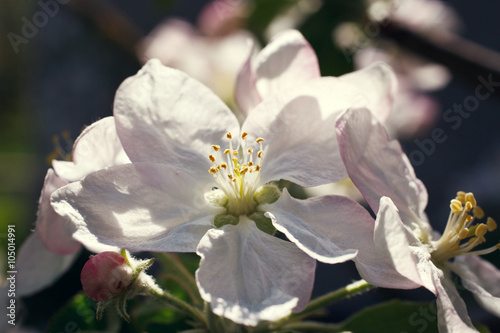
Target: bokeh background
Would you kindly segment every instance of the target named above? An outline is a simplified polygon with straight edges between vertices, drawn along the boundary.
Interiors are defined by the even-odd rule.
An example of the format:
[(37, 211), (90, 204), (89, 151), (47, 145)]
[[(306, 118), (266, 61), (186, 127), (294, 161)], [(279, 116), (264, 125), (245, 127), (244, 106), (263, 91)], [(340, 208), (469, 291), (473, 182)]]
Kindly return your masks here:
[[(85, 126), (112, 113), (114, 93), (121, 82), (140, 68), (141, 60), (159, 51), (140, 51), (142, 40), (167, 18), (178, 18), (190, 23), (193, 29), (200, 29), (199, 15), (209, 1), (144, 0), (62, 1), (56, 13), (21, 42), (13, 46), (11, 32), (21, 36), (26, 20), (32, 22), (35, 14), (43, 9), (39, 2), (24, 0), (0, 0), (0, 116), (0, 275), (4, 281), (7, 224), (16, 224), (16, 243), (18, 247), (33, 228), (39, 195), (50, 159), (63, 152), (70, 152), (72, 142)], [(457, 75), (451, 70), (450, 81), (441, 88), (426, 92), (439, 107), (432, 117), (427, 118), (417, 130), (398, 134), (407, 153), (420, 149), (417, 143), (429, 139), (433, 129), (443, 128), (448, 139), (436, 145), (434, 151), (415, 167), (417, 175), (426, 185), (429, 193), (428, 216), (435, 228), (442, 231), (449, 214), (449, 201), (458, 190), (472, 191), (489, 216), (500, 219), (500, 95), (497, 90), (454, 130), (443, 118), (444, 112), (474, 93), (479, 81)], [(236, 27), (243, 29), (262, 46), (266, 43), (271, 33), (287, 27), (295, 27), (303, 33), (318, 54), (322, 75), (340, 75), (354, 70), (356, 53), (368, 47), (387, 45), (379, 33), (369, 37), (367, 43), (354, 48), (357, 52), (351, 52), (337, 38), (342, 23), (355, 22), (361, 29), (370, 21), (366, 13), (368, 1), (354, 0), (295, 1), (255, 0), (246, 4), (240, 0), (219, 1), (223, 12), (218, 17), (232, 17), (221, 25), (229, 31), (197, 33), (213, 40), (221, 39)], [(444, 2), (453, 10), (459, 23), (455, 34), (494, 51), (500, 51), (499, 22), (500, 3), (488, 0), (456, 0)], [(66, 301), (80, 290), (79, 273), (88, 253), (84, 253), (69, 272), (53, 287), (23, 300), (26, 306), (25, 323), (44, 331), (49, 320)], [(395, 291), (378, 289), (361, 296), (346, 300), (330, 308), (323, 320), (340, 321), (365, 306), (393, 298), (412, 300), (432, 300), (432, 296), (424, 291)], [(319, 295), (344, 285), (359, 277), (351, 264), (333, 266), (319, 265), (314, 295)], [(489, 326), (492, 332), (500, 328), (500, 320), (481, 310), (469, 294), (463, 293), (473, 320)], [(200, 49), (185, 47), (176, 49), (181, 58), (201, 58), (209, 56)], [(173, 61), (172, 65), (186, 66), (201, 73), (216, 63), (193, 60), (194, 64), (188, 65)], [(210, 55), (223, 63), (242, 55), (232, 43), (223, 52), (233, 49), (235, 56)], [(500, 267), (500, 252), (485, 256)], [(438, 30), (446, 30), (444, 19), (435, 21)], [(427, 17), (433, 15), (416, 11), (413, 15)], [(231, 14), (242, 5), (246, 5), (241, 13)], [(208, 77), (214, 78), (215, 74), (209, 72)]]

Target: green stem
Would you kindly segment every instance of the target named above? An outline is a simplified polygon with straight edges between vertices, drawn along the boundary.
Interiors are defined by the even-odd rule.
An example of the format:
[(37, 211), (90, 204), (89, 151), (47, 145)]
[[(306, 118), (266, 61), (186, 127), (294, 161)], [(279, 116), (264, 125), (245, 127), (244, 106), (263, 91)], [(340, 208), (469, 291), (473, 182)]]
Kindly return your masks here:
[(172, 276), (177, 276), (185, 282), (182, 285), (182, 287), (187, 288), (186, 291), (192, 298), (195, 305), (201, 305), (203, 302), (200, 296), (196, 282), (193, 276), (187, 269), (179, 258), (179, 257), (173, 254), (167, 253), (154, 253), (157, 257), (168, 270), (168, 274)]
[(271, 324), (271, 328), (276, 329), (280, 328), (286, 325), (290, 322), (299, 320), (316, 311), (328, 305), (348, 297), (356, 295), (370, 289), (375, 287), (364, 280), (360, 280), (346, 286), (324, 295), (317, 298), (311, 301), (304, 310), (298, 313), (294, 313), (275, 322)]
[(208, 327), (208, 323), (205, 317), (201, 311), (187, 303), (165, 291), (151, 290), (151, 294), (156, 297), (176, 307), (180, 310), (183, 311), (194, 319), (202, 323), (206, 327)]
[(305, 321), (307, 322), (302, 322), (290, 323), (285, 326), (283, 331), (286, 332), (294, 331), (296, 330), (302, 332), (341, 332), (341, 328), (339, 325), (314, 322), (309, 322)]

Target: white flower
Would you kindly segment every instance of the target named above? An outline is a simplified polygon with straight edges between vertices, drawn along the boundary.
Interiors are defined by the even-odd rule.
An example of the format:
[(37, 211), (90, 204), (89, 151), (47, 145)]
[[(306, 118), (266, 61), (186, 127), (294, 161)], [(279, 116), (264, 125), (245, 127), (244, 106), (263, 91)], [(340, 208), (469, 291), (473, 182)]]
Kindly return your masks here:
[[(136, 76), (126, 80), (117, 91), (114, 113), (118, 135), (132, 164), (116, 166), (93, 173), (79, 182), (70, 184), (52, 195), (52, 204), (58, 213), (71, 219), (76, 229), (73, 237), (85, 244), (104, 243), (134, 251), (197, 252), (202, 258), (196, 277), (202, 297), (210, 303), (214, 312), (241, 324), (255, 325), (262, 320), (275, 320), (293, 311), (300, 311), (308, 302), (314, 278), (315, 259), (330, 263), (344, 262), (357, 255), (353, 244), (363, 243), (363, 236), (373, 234), (373, 220), (361, 206), (345, 198), (332, 196), (303, 201), (292, 198), (285, 189), (282, 193), (269, 182), (285, 179), (303, 186), (312, 186), (343, 179), (346, 175), (338, 150), (336, 138), (331, 126), (336, 116), (355, 102), (366, 106), (366, 100), (357, 88), (341, 79), (328, 77), (312, 79), (305, 84), (270, 96), (253, 109), (241, 127), (230, 109), (207, 88), (179, 71), (162, 66), (158, 60), (150, 60)], [(299, 247), (273, 236), (274, 227), (284, 231)], [(372, 71), (351, 74), (352, 78), (371, 78)], [(385, 86), (393, 83), (376, 75), (374, 80)], [(385, 268), (371, 263), (366, 264), (383, 273)]]
[(451, 275), (452, 271), (461, 276), (464, 287), (474, 293), (480, 304), (495, 315), (500, 316), (500, 272), (492, 265), (476, 256), (492, 252), (497, 249), (498, 245), (489, 248), (478, 249), (478, 245), (484, 243), (486, 234), (496, 228), (496, 224), (490, 217), (483, 223), (477, 222), (484, 218), (484, 212), (479, 208), (472, 193), (459, 192), (456, 199), (451, 200), (451, 213), (446, 228), (441, 236), (433, 231), (424, 212), (428, 200), (426, 188), (416, 176), (412, 167), (397, 141), (388, 141), (386, 132), (367, 109), (348, 110), (337, 120), (337, 130), (341, 153), (349, 175), (371, 207), (377, 215), (374, 232), (376, 254), (391, 261), (398, 272), (419, 286), (424, 286), (437, 296), (439, 332), (471, 332), (476, 331), (469, 318), (464, 302), (459, 295), (454, 285)]

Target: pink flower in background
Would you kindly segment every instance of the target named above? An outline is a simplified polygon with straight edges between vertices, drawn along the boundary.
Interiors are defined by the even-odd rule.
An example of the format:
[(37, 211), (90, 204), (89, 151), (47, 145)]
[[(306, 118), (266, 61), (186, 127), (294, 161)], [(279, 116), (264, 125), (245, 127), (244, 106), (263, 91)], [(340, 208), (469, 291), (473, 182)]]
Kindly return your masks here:
[(477, 203), (472, 193), (459, 192), (456, 199), (451, 200), (451, 212), (446, 228), (441, 236), (433, 231), (424, 212), (427, 202), (426, 188), (416, 176), (412, 167), (398, 142), (389, 140), (385, 131), (367, 109), (354, 109), (346, 112), (337, 120), (337, 130), (341, 153), (349, 175), (377, 216), (374, 232), (375, 249), (378, 256), (390, 259), (398, 272), (417, 285), (425, 287), (437, 296), (438, 304), (438, 325), (441, 332), (475, 332), (464, 303), (457, 291), (451, 276), (452, 272), (459, 275), (465, 288), (474, 293), (480, 304), (495, 315), (500, 316), (500, 292), (498, 288), (500, 281), (500, 272), (491, 264), (476, 256), (493, 252), (498, 246), (477, 249), (479, 245), (485, 242), (485, 235), (496, 228), (496, 223), (490, 218), (481, 223), (484, 213)]
[[(39, 202), (35, 231), (21, 246), (17, 263), (18, 275), (18, 296), (25, 296), (35, 293), (51, 284), (69, 268), (78, 254), (81, 247), (80, 243), (71, 237), (73, 230), (67, 219), (57, 214), (50, 204), (50, 195), (57, 189), (80, 179), (93, 172), (104, 168), (108, 166), (126, 163), (129, 161), (117, 137), (113, 118), (109, 117), (98, 121), (85, 129), (75, 142), (72, 154), (73, 162), (52, 160), (53, 167), (47, 171)], [(101, 244), (93, 244), (87, 248), (95, 253), (112, 248)]]

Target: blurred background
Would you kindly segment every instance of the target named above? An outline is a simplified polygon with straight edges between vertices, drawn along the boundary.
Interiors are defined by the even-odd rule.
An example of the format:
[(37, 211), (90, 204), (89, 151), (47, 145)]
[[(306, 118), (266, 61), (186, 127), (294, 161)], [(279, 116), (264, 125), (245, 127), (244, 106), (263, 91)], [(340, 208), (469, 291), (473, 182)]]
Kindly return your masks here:
[[(400, 139), (419, 177), (427, 187), (429, 193), (428, 216), (436, 230), (443, 230), (449, 214), (449, 202), (458, 190), (472, 191), (488, 216), (500, 219), (500, 93), (500, 84), (483, 82), (500, 82), (499, 60), (500, 42), (498, 36), (500, 3), (487, 0), (465, 1), (404, 0), (400, 1), (370, 0), (253, 0), (184, 1), (166, 0), (122, 1), (100, 0), (0, 0), (0, 55), (0, 268), (0, 276), (4, 281), (7, 225), (15, 224), (17, 248), (33, 228), (43, 179), (52, 158), (62, 159), (71, 151), (72, 143), (84, 127), (101, 118), (112, 115), (114, 92), (124, 79), (136, 73), (146, 59), (157, 57), (166, 65), (181, 69), (209, 86), (232, 107), (236, 108), (233, 95), (235, 77), (248, 52), (248, 40), (253, 40), (259, 50), (275, 33), (290, 28), (299, 29), (317, 52), (322, 76), (338, 76), (380, 60), (388, 62), (397, 72), (401, 89), (387, 130), (392, 137)], [(80, 290), (79, 275), (88, 253), (84, 253), (69, 272), (53, 287), (25, 299), (25, 324), (42, 331), (46, 330), (49, 320), (65, 302)], [(410, 300), (433, 300), (426, 291), (395, 291), (379, 289), (332, 306), (324, 317), (325, 321), (340, 321), (367, 305), (394, 298)], [(351, 263), (333, 266), (319, 265), (314, 295), (320, 295), (359, 278)], [(500, 320), (480, 309), (469, 294), (463, 293), (473, 320), (489, 326), (492, 332), (500, 328)], [(330, 191), (346, 191), (353, 196), (357, 194), (341, 188), (323, 188), (307, 193), (313, 195)], [(500, 253), (496, 252), (485, 257), (500, 267)], [(481, 100), (477, 95), (478, 85), (483, 85), (481, 92), (489, 95)], [(493, 237), (493, 244), (500, 238), (497, 232)]]

